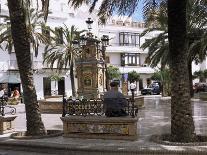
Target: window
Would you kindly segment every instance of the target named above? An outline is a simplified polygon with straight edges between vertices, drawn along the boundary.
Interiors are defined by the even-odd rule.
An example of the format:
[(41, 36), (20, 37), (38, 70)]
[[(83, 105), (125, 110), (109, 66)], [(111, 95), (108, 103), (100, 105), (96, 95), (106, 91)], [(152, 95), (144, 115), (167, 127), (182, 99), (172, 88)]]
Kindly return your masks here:
[(120, 32), (119, 35), (119, 45), (122, 46), (139, 46), (140, 44), (140, 35), (137, 33), (122, 32)]
[(143, 85), (143, 79), (140, 79), (139, 82), (139, 90), (142, 90), (144, 88)]
[(48, 77), (43, 77), (43, 86), (44, 92), (44, 96), (51, 96), (51, 79)]
[(64, 95), (65, 89), (65, 80), (63, 76), (58, 82), (58, 95)]
[(122, 46), (129, 46), (129, 38), (130, 36), (128, 32), (120, 32), (119, 35), (119, 44)]
[(123, 54), (122, 52), (121, 57), (121, 66), (136, 66), (140, 65), (140, 54), (136, 53), (125, 53)]
[(56, 43), (59, 44), (63, 44), (63, 30), (60, 26), (60, 28), (55, 28), (56, 39)]
[(121, 66), (125, 66), (125, 54), (121, 53)]
[(138, 33), (135, 33), (131, 34), (131, 43), (132, 45), (139, 46), (140, 44), (140, 37)]

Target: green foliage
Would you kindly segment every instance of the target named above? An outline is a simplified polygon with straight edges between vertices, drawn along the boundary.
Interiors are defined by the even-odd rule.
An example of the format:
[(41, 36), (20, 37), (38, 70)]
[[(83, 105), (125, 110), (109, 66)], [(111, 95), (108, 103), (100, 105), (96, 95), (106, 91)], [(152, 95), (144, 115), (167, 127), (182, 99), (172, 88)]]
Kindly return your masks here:
[(53, 74), (49, 76), (50, 80), (53, 81), (59, 81), (63, 79), (64, 78), (59, 76), (61, 75), (57, 74)]
[(161, 81), (161, 72), (159, 71), (160, 72), (156, 72), (152, 75), (151, 79), (157, 81)]
[(43, 62), (48, 64), (51, 67), (49, 68), (54, 68), (54, 65), (57, 65), (57, 68), (60, 70), (68, 67), (73, 66), (75, 59), (77, 55), (76, 49), (74, 48), (72, 43), (76, 38), (80, 37), (80, 34), (85, 31), (78, 31), (73, 24), (69, 29), (65, 24), (64, 27), (60, 27), (61, 31), (62, 29), (63, 37), (63, 44), (61, 44), (58, 42), (56, 42), (59, 36), (57, 36), (57, 31), (50, 29), (50, 30), (54, 35), (55, 37), (51, 38), (53, 39), (53, 42), (45, 47), (44, 60)]
[(129, 83), (134, 82), (136, 81), (137, 82), (140, 78), (139, 72), (138, 74), (136, 71), (130, 71), (132, 72), (128, 72), (128, 80), (131, 82)]
[(111, 65), (107, 67), (108, 80), (119, 79), (120, 79), (121, 75), (121, 73), (119, 69), (120, 68), (118, 68), (114, 66)]
[(199, 78), (200, 82), (204, 82), (207, 77), (207, 70), (206, 69), (204, 70), (195, 71), (193, 74), (194, 79), (195, 78)]
[(153, 74), (151, 78), (151, 79), (156, 81), (160, 81), (163, 88), (163, 94), (161, 95), (165, 96), (168, 95), (166, 96), (170, 96), (171, 94), (171, 81), (170, 70), (168, 69), (163, 69), (162, 71), (158, 71)]
[[(146, 42), (140, 47), (144, 49), (149, 48), (148, 56), (147, 56), (145, 61), (153, 67), (157, 66), (157, 64), (161, 63), (161, 65), (165, 65), (170, 64), (171, 59), (169, 54), (168, 31), (168, 18), (166, 0), (162, 0), (161, 4), (154, 7), (150, 7), (152, 8), (147, 11), (149, 12), (145, 12), (145, 19), (146, 25), (151, 26), (140, 35), (143, 36), (148, 33), (157, 30), (155, 31), (160, 31), (159, 35), (153, 38), (146, 40)], [(189, 51), (188, 58), (190, 61), (195, 60), (198, 64), (198, 62), (202, 62), (205, 59), (207, 46), (207, 32), (206, 27), (207, 21), (207, 17), (206, 0), (189, 0), (188, 5), (188, 12), (189, 24), (187, 28), (187, 29), (189, 44), (188, 53)]]
[[(81, 33), (85, 31), (84, 30), (80, 31), (77, 30), (74, 25), (69, 28), (65, 25), (63, 26), (65, 27), (59, 27), (59, 31), (60, 29), (62, 34), (59, 33), (60, 31), (57, 33), (57, 31), (51, 29), (49, 30), (53, 33), (55, 37), (51, 38), (53, 39), (53, 42), (45, 47), (44, 59), (43, 63), (47, 63), (50, 67), (52, 69), (55, 67), (53, 66), (57, 67), (59, 73), (60, 71), (61, 73), (62, 69), (67, 69), (69, 66), (70, 72), (70, 74), (71, 84), (73, 96), (75, 96), (76, 90), (75, 91), (74, 72), (73, 74), (75, 59), (79, 56), (77, 50), (73, 45), (73, 41), (78, 38), (79, 38)], [(58, 40), (61, 35), (63, 36), (62, 43), (62, 45)]]

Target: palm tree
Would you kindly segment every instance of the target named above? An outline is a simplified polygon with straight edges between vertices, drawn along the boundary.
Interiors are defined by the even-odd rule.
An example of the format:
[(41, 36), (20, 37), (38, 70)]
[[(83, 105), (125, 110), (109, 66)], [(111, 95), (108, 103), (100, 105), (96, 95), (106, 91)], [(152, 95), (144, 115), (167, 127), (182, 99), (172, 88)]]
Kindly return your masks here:
[(33, 77), (32, 62), (30, 54), (30, 41), (29, 24), (26, 13), (27, 11), (28, 4), (26, 1), (22, 0), (8, 0), (8, 5), (10, 17), (11, 25), (11, 32), (15, 51), (20, 74), (20, 76), (22, 83), (24, 98), (26, 112), (27, 128), (27, 135), (42, 135), (46, 134), (45, 128), (43, 123), (41, 117), (37, 100), (36, 90), (35, 90)]
[[(193, 141), (195, 136), (194, 135), (194, 125), (192, 115), (191, 103), (190, 102), (189, 82), (187, 59), (188, 55), (187, 30), (187, 18), (186, 14), (187, 6), (187, 0), (177, 1), (172, 0), (168, 0), (167, 4), (168, 8), (168, 28), (169, 50), (169, 54), (171, 59), (170, 66), (171, 73), (172, 77), (172, 93), (171, 114), (172, 118), (171, 119), (171, 140), (179, 142), (183, 141), (186, 142)], [(118, 0), (120, 1), (114, 0), (110, 0), (106, 1), (102, 1), (98, 14), (101, 20), (105, 21), (106, 18), (110, 16), (116, 11), (118, 11), (119, 15), (131, 15), (137, 7), (138, 0)], [(145, 7), (146, 10), (158, 5), (160, 1), (152, 0), (146, 0)], [(68, 0), (72, 5), (76, 7), (84, 3), (89, 3), (92, 1), (86, 0)], [(98, 0), (93, 0), (90, 11), (92, 11)]]
[[(75, 82), (74, 77), (74, 68), (75, 58), (77, 57), (77, 53), (75, 48), (73, 46), (73, 41), (78, 38), (83, 31), (77, 31), (77, 30), (74, 25), (73, 27), (72, 25), (70, 29), (65, 25), (63, 26), (65, 27), (61, 27), (64, 39), (62, 40), (62, 44), (57, 42), (53, 42), (55, 43), (47, 46), (46, 45), (45, 51), (43, 64), (45, 62), (51, 66), (49, 67), (53, 68), (54, 65), (57, 64), (57, 69), (61, 71), (64, 67), (65, 68), (69, 67), (70, 73), (71, 84), (72, 90), (72, 95), (75, 96), (76, 96)], [(52, 32), (56, 34), (55, 36), (57, 36), (53, 39), (57, 40), (58, 38), (57, 31), (54, 31)]]
[[(28, 27), (29, 35), (29, 39), (32, 46), (34, 52), (36, 57), (38, 53), (38, 48), (40, 43), (47, 44), (49, 43), (47, 36), (40, 32), (40, 30), (44, 24), (41, 19), (43, 18), (43, 13), (39, 11), (37, 11), (33, 8), (31, 8), (29, 14), (28, 12), (29, 18), (29, 23)], [(10, 17), (5, 15), (3, 16), (5, 23), (0, 24), (0, 32), (1, 30), (0, 39), (0, 44), (4, 43), (2, 47), (1, 45), (1, 49), (2, 49), (9, 52), (10, 54), (13, 49), (13, 45), (14, 45), (11, 32), (11, 28)]]
[[(169, 50), (168, 46), (169, 46), (168, 40), (167, 17), (167, 9), (166, 3), (163, 2), (161, 6), (158, 9), (154, 18), (146, 16), (145, 21), (147, 21), (148, 25), (153, 25), (153, 22), (156, 21), (156, 27), (150, 28), (149, 28), (143, 32), (145, 33), (141, 34), (144, 35), (149, 32), (156, 30), (161, 30), (161, 32), (158, 36), (148, 40), (142, 45), (142, 48), (145, 49), (149, 47), (149, 52), (146, 61), (148, 63), (153, 67), (157, 66), (160, 61), (161, 63), (161, 70), (162, 70), (164, 66), (169, 64), (170, 60), (171, 60), (169, 56)], [(198, 8), (196, 7), (198, 6), (197, 1), (191, 1), (189, 9), (190, 8), (192, 8), (188, 11), (189, 17), (190, 15), (189, 20), (190, 25), (188, 27), (188, 37), (190, 41), (188, 66), (189, 72), (189, 79), (191, 94), (192, 97), (193, 95), (192, 84), (192, 61), (195, 60), (198, 64), (198, 62), (202, 62), (205, 58), (206, 52), (207, 40), (205, 31), (204, 27), (206, 22), (207, 22), (206, 15), (207, 17), (207, 12), (202, 6)], [(199, 17), (199, 22), (197, 19), (195, 22), (195, 16)]]
[[(156, 39), (152, 40), (155, 46), (155, 47), (159, 47), (156, 45), (161, 45), (160, 51), (158, 53), (157, 49), (154, 49), (154, 53), (150, 52), (151, 56), (147, 58), (150, 60), (155, 59), (151, 62), (156, 63), (160, 61), (153, 58), (161, 57), (161, 66), (167, 62), (169, 63), (171, 74), (172, 80), (171, 93), (172, 91), (171, 116), (171, 141), (178, 141), (189, 142), (195, 140), (194, 128), (191, 105), (189, 97), (189, 91), (188, 87), (193, 87), (186, 83), (189, 79), (188, 74), (192, 75), (191, 71), (191, 68), (188, 67), (190, 65), (191, 66), (192, 58), (194, 58), (197, 53), (194, 52), (199, 52), (195, 50), (190, 50), (196, 47), (201, 49), (205, 49), (205, 44), (202, 48), (198, 43), (192, 44), (189, 49), (189, 43), (188, 41), (189, 37), (187, 31), (193, 28), (188, 28), (188, 23), (186, 15), (187, 7), (196, 5), (189, 4), (194, 1), (189, 1), (187, 6), (187, 1), (177, 2), (170, 0), (167, 1), (168, 9), (168, 37), (169, 43), (166, 44), (167, 46), (164, 45), (167, 39), (166, 38), (165, 29), (162, 34), (159, 35), (157, 41)], [(204, 39), (196, 39), (200, 42), (204, 43), (204, 42), (200, 40), (206, 40)], [(201, 13), (200, 15), (197, 17), (201, 17)], [(206, 18), (206, 15), (202, 16)], [(196, 25), (196, 22), (192, 23)], [(198, 29), (199, 27), (195, 27)], [(159, 38), (163, 37), (163, 39)], [(188, 131), (185, 130), (188, 129)]]
[(169, 54), (171, 58), (170, 67), (171, 74), (172, 78), (172, 91), (171, 98), (172, 96), (171, 103), (171, 140), (179, 142), (190, 142), (195, 140), (195, 129), (192, 115), (192, 111), (190, 99), (189, 83), (188, 68), (188, 59), (186, 59), (188, 55), (187, 28), (187, 22), (188, 24), (186, 13), (187, 15), (187, 0), (177, 1), (172, 0), (168, 0), (168, 30), (169, 50)]

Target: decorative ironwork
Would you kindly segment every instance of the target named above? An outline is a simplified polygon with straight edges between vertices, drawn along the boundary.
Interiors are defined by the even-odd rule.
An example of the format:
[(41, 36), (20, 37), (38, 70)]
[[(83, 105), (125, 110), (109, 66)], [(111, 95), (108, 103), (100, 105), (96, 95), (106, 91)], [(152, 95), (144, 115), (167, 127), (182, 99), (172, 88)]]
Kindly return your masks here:
[(14, 115), (16, 112), (16, 108), (12, 106), (7, 105), (7, 99), (3, 97), (1, 97), (0, 100), (0, 114), (1, 116), (5, 116), (6, 114), (10, 114)]
[[(103, 100), (101, 99), (84, 99), (80, 100), (78, 99), (74, 100), (70, 99), (65, 99), (63, 96), (63, 111), (62, 115), (63, 117), (66, 116), (76, 115), (77, 116), (92, 116), (96, 115), (97, 116), (102, 116), (106, 114), (104, 114), (103, 105)], [(125, 110), (129, 116), (133, 117), (137, 116), (138, 110), (138, 106), (137, 108), (134, 104), (134, 100), (131, 98), (126, 100), (128, 103), (126, 108), (125, 109)]]

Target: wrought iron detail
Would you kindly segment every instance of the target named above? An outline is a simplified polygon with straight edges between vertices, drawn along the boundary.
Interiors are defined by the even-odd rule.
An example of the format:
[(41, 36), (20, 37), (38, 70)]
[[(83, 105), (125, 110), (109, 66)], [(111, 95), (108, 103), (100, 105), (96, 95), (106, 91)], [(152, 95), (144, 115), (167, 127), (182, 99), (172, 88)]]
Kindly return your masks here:
[(7, 105), (7, 99), (3, 97), (1, 97), (0, 100), (0, 114), (1, 116), (5, 116), (7, 114), (12, 114), (12, 115), (16, 114), (16, 108), (12, 106)]
[[(70, 99), (65, 99), (63, 96), (63, 111), (62, 115), (63, 117), (66, 116), (76, 115), (77, 116), (92, 116), (96, 115), (97, 116), (101, 116), (105, 115), (104, 113), (103, 104), (103, 100), (101, 99), (89, 99), (91, 100), (85, 99), (80, 100), (78, 99), (74, 100)], [(129, 116), (133, 117), (137, 116), (138, 110), (138, 106), (137, 108), (134, 104), (134, 100), (130, 98), (131, 99), (127, 99), (127, 101), (128, 103), (126, 108), (125, 109)]]

